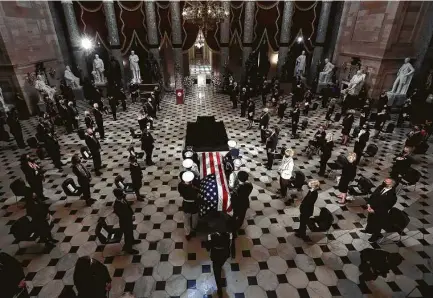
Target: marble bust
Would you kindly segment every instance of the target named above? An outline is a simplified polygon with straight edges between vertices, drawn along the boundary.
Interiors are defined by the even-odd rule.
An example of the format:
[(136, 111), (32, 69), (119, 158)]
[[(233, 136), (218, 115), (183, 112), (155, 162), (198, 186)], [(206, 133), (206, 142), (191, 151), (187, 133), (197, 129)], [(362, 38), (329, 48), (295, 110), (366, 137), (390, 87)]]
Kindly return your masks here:
[(326, 58), (325, 61), (325, 65), (322, 72), (319, 73), (319, 84), (326, 84), (331, 83), (332, 79), (332, 74), (334, 67), (334, 65), (330, 62), (328, 58)]
[(80, 86), (79, 81), (80, 83), (80, 79), (74, 75), (69, 66), (66, 66), (65, 72), (64, 73), (64, 77), (68, 86), (69, 86), (72, 88), (79, 88)]
[(132, 73), (132, 83), (140, 83), (141, 81), (141, 77), (139, 65), (139, 59), (138, 55), (136, 55), (134, 51), (131, 51), (131, 53), (129, 57), (130, 68)]
[(103, 60), (98, 57), (100, 56), (96, 54), (94, 59), (93, 62), (93, 68), (92, 75), (94, 71), (94, 75), (95, 83), (97, 83), (101, 84), (105, 83), (104, 71), (105, 69)]
[(400, 68), (397, 74), (397, 77), (390, 92), (396, 94), (400, 95), (404, 95), (406, 94), (412, 79), (415, 70), (414, 69), (410, 62), (410, 58), (406, 58), (403, 65)]
[(301, 55), (296, 58), (296, 60), (294, 72), (294, 76), (296, 77), (300, 76), (304, 76), (305, 72), (306, 62), (306, 58), (305, 51), (302, 51)]
[(354, 75), (350, 81), (347, 89), (346, 90), (347, 94), (356, 96), (359, 95), (360, 92), (364, 84), (365, 79), (366, 75), (360, 70), (359, 69), (355, 75)]

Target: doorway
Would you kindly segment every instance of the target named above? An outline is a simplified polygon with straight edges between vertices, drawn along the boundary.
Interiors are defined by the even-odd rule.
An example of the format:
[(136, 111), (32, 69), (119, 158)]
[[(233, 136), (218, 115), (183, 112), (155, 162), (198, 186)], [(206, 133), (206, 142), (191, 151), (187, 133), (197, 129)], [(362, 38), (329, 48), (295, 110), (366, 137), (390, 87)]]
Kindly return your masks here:
[(212, 71), (212, 54), (210, 49), (208, 45), (204, 42), (203, 46), (199, 48), (195, 46), (195, 45), (188, 50), (190, 73), (190, 77), (196, 78), (200, 74), (205, 74), (208, 79), (211, 77)]

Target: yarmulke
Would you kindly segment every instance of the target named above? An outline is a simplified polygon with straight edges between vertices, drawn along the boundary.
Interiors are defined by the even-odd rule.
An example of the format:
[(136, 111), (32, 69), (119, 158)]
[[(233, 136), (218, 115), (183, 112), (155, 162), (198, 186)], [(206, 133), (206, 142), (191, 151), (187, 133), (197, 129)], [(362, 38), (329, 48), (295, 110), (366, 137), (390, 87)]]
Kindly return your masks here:
[(187, 183), (192, 181), (194, 178), (194, 173), (190, 171), (185, 171), (187, 172), (184, 172), (182, 176), (182, 180)]
[(183, 167), (186, 168), (191, 168), (193, 166), (193, 162), (192, 159), (185, 159), (182, 163)]

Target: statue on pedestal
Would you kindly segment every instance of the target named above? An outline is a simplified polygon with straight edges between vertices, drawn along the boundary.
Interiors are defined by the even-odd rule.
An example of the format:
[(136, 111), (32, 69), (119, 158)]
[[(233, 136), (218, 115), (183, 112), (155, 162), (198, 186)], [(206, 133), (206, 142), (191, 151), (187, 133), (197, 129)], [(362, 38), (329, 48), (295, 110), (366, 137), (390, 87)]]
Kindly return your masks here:
[(132, 74), (132, 83), (141, 83), (141, 77), (139, 65), (139, 59), (138, 55), (136, 55), (134, 51), (131, 51), (131, 53), (129, 57), (130, 67)]
[(94, 77), (96, 85), (97, 84), (104, 84), (105, 82), (104, 72), (105, 68), (104, 67), (104, 63), (102, 59), (100, 59), (98, 53), (97, 55), (96, 53), (95, 58), (93, 61), (93, 69), (92, 74)]
[(54, 100), (54, 96), (56, 91), (55, 88), (53, 88), (47, 85), (46, 84), (41, 75), (37, 75), (37, 77), (35, 81), (35, 87), (39, 92), (46, 93), (48, 97), (52, 100)]
[(406, 94), (412, 79), (414, 73), (414, 69), (412, 65), (410, 63), (410, 58), (406, 58), (404, 63), (400, 68), (397, 74), (397, 77), (390, 92), (399, 95), (404, 95)]
[(295, 68), (294, 71), (294, 75), (295, 77), (299, 77), (304, 76), (305, 72), (306, 64), (306, 58), (305, 51), (302, 51), (302, 54), (296, 58)]
[(2, 109), (6, 112), (10, 111), (9, 110), (9, 109), (6, 104), (4, 100), (3, 94), (2, 92), (2, 88), (0, 88), (0, 112)]
[(322, 72), (319, 73), (319, 77), (318, 82), (320, 84), (327, 84), (332, 82), (332, 74), (334, 67), (334, 65), (330, 62), (328, 58), (326, 58), (325, 61), (325, 65)]
[(80, 81), (80, 79), (73, 74), (69, 66), (66, 66), (65, 73), (64, 71), (64, 76), (67, 86), (71, 87), (72, 88), (79, 88), (81, 87), (79, 83)]
[(358, 96), (364, 84), (365, 79), (366, 75), (361, 72), (363, 71), (359, 70), (357, 72), (352, 78), (349, 83), (348, 88), (344, 90), (347, 94), (354, 96)]

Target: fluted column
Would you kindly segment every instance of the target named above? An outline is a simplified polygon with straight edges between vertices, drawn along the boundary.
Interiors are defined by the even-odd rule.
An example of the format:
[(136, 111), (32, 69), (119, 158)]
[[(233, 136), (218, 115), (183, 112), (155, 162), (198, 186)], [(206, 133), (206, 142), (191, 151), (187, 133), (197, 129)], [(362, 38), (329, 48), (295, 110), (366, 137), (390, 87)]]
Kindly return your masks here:
[(175, 89), (183, 89), (183, 61), (182, 46), (182, 42), (181, 27), (182, 29), (181, 21), (180, 6), (178, 1), (170, 2), (171, 23), (172, 29), (172, 43), (174, 55), (175, 71), (174, 70), (175, 76)]
[(64, 13), (72, 49), (73, 54), (76, 66), (81, 72), (82, 78), (88, 76), (88, 72), (85, 58), (85, 54), (83, 50), (80, 45), (81, 41), (81, 35), (77, 23), (74, 10), (72, 1), (62, 1), (62, 5)]
[(317, 76), (317, 64), (321, 61), (323, 57), (322, 57), (324, 49), (324, 44), (326, 37), (331, 9), (332, 1), (323, 1), (319, 20), (317, 32), (314, 49), (311, 62), (309, 78), (309, 82), (312, 82)]
[(344, 1), (343, 3), (339, 4), (339, 5), (343, 6), (338, 22), (338, 31), (335, 42), (333, 52), (332, 59), (332, 63), (336, 64), (339, 52), (339, 48), (340, 40), (344, 26), (347, 16), (347, 12), (349, 5), (345, 5)]
[(254, 22), (255, 2), (253, 1), (247, 1), (249, 2), (245, 2), (245, 16), (243, 30), (243, 47), (242, 76), (242, 80), (243, 78), (244, 80), (246, 68), (245, 70), (245, 64), (248, 58), (252, 51), (252, 45), (254, 29)]
[(230, 30), (230, 3), (229, 1), (225, 1), (222, 5), (223, 5), (223, 10), (229, 12), (229, 14), (225, 16), (224, 20), (221, 24), (220, 33), (220, 46), (221, 60), (220, 73), (221, 75), (225, 75), (225, 66), (229, 64), (229, 52)]
[(147, 28), (147, 35), (149, 47), (150, 52), (152, 53), (159, 66), (160, 72), (163, 77), (163, 81), (165, 86), (164, 71), (163, 73), (162, 69), (160, 54), (159, 49), (159, 43), (157, 31), (157, 26), (155, 10), (155, 5), (154, 1), (146, 1), (144, 5), (145, 5), (146, 22)]
[(108, 34), (111, 52), (112, 56), (117, 60), (120, 66), (121, 71), (121, 75), (123, 83), (126, 86), (123, 61), (120, 42), (115, 14), (114, 5), (112, 0), (103, 0), (103, 6)]
[(277, 77), (281, 77), (282, 72), (282, 68), (286, 61), (289, 50), (288, 44), (289, 46), (291, 28), (293, 12), (294, 2), (290, 1), (285, 1), (284, 5), (282, 25), (281, 26), (281, 31), (279, 49), (277, 67)]

